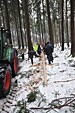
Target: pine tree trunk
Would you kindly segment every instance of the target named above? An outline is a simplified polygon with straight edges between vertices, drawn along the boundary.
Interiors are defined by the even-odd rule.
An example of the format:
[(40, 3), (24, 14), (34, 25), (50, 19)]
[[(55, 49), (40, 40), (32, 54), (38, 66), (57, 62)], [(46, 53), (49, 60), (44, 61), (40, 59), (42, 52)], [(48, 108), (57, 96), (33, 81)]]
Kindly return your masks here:
[(67, 10), (67, 0), (66, 1), (66, 35), (67, 45), (69, 48), (69, 41), (68, 28), (68, 23)]
[(1, 26), (1, 15), (0, 17), (0, 28)]
[(45, 24), (45, 13), (44, 4), (43, 0), (42, 0), (43, 12), (43, 36), (44, 34), (43, 39), (43, 43), (46, 42), (46, 38), (45, 33), (46, 33)]
[(13, 14), (15, 26), (16, 28), (17, 38), (18, 46), (19, 50), (21, 48), (20, 39), (18, 31), (18, 29), (16, 17), (15, 10), (13, 10), (14, 4), (14, 0), (12, 0), (11, 5), (11, 9)]
[(64, 51), (64, 0), (62, 0), (62, 51)]
[(38, 40), (37, 37), (37, 28), (35, 28), (36, 32), (35, 30), (36, 34), (36, 42)]
[(56, 33), (56, 24), (55, 23), (56, 23), (54, 19), (54, 25), (55, 35), (55, 43), (57, 44), (56, 38), (57, 40), (56, 36), (57, 38)]
[[(61, 46), (62, 38), (61, 35), (62, 37), (61, 30), (61, 22), (59, 20), (59, 41)], [(58, 3), (58, 13), (60, 16), (60, 7)]]
[(28, 7), (28, 0), (24, 0), (25, 10), (26, 23), (27, 34), (28, 42), (28, 50), (32, 50), (32, 45), (30, 32), (30, 24), (29, 20)]
[(39, 12), (37, 7), (37, 29), (39, 37), (40, 44), (41, 42), (41, 35), (40, 28), (39, 19), (40, 17)]
[(75, 56), (75, 38), (74, 31), (75, 33), (74, 20), (74, 8), (75, 0), (71, 0), (71, 52), (72, 56)]
[(52, 27), (51, 23), (50, 12), (49, 4), (49, 0), (46, 0), (47, 8), (48, 20), (49, 33), (50, 39), (50, 44), (51, 42), (54, 46), (53, 37)]
[[(5, 13), (6, 25), (6, 30), (7, 28), (10, 32), (10, 27), (9, 16), (8, 11), (7, 0), (3, 0), (5, 8)], [(10, 42), (12, 45), (12, 40), (10, 36)]]
[(22, 31), (22, 27), (21, 18), (20, 11), (19, 0), (17, 0), (18, 5), (18, 9), (19, 19), (20, 29), (21, 37), (22, 45), (22, 49), (24, 49), (24, 44)]
[(41, 18), (41, 11), (40, 14), (40, 43), (42, 43), (43, 39), (43, 31)]
[[(1, 27), (1, 16), (0, 16), (0, 27)], [(1, 1), (0, 1), (0, 10), (1, 10)], [(0, 12), (1, 13), (1, 12)], [(0, 14), (1, 15), (1, 14)]]
[[(27, 43), (26, 45), (27, 42), (26, 35), (26, 28), (25, 21), (25, 17), (23, 13), (23, 20), (24, 32), (24, 38), (26, 47), (27, 47)], [(24, 11), (24, 9), (22, 10)], [(26, 12), (24, 12), (24, 13), (25, 13)]]
[(59, 34), (60, 46), (62, 41), (61, 34), (61, 23), (59, 23)]
[(14, 17), (16, 30), (17, 35), (18, 47), (20, 50), (21, 46), (20, 41), (20, 37), (18, 31), (17, 20), (16, 22), (15, 11), (14, 13)]
[(7, 4), (7, 0), (2, 0), (4, 1), (5, 9), (5, 13), (6, 25), (6, 29), (7, 29), (11, 30), (10, 29), (9, 17)]
[(24, 39), (26, 47), (27, 49), (27, 39), (26, 34), (26, 30), (25, 17), (25, 13), (24, 2), (22, 4), (22, 10), (24, 14), (23, 15), (23, 22), (24, 34)]
[(4, 29), (5, 27), (5, 21), (4, 20), (3, 9), (1, 5), (1, 11), (2, 21), (1, 21), (3, 25)]

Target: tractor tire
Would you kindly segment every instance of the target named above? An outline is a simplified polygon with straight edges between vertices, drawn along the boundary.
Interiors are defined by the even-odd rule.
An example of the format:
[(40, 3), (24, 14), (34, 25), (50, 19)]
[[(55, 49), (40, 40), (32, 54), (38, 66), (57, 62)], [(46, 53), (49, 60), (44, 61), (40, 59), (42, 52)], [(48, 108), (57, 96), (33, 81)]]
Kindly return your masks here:
[(15, 77), (17, 75), (18, 67), (18, 61), (17, 54), (15, 52), (15, 56), (13, 61), (11, 65), (12, 69), (12, 77)]
[(3, 73), (4, 75), (4, 77), (0, 79), (0, 98), (3, 98), (1, 97), (5, 98), (8, 94), (10, 92), (11, 84), (11, 71), (12, 73), (10, 65), (8, 65), (6, 71), (5, 69), (5, 73)]

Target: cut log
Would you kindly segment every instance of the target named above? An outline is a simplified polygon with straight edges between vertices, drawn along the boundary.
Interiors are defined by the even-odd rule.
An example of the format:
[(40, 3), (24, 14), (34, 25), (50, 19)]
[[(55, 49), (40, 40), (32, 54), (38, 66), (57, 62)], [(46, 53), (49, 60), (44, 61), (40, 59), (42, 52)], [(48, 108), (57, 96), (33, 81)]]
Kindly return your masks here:
[(44, 78), (44, 85), (47, 85), (47, 81), (46, 74), (46, 67), (45, 60), (45, 56), (43, 52), (42, 51), (42, 56), (43, 66)]

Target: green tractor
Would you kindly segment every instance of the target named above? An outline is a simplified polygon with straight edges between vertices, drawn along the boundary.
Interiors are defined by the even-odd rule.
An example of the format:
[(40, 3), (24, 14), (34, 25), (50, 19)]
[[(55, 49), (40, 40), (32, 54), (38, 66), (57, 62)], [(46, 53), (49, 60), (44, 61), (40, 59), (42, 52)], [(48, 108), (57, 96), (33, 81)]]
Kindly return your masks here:
[(10, 91), (11, 85), (11, 79), (13, 76), (14, 78), (17, 73), (17, 66), (18, 62), (17, 55), (17, 50), (14, 48), (12, 46), (10, 42), (10, 39), (11, 35), (10, 31), (3, 28), (0, 28), (0, 99), (2, 97), (6, 97)]

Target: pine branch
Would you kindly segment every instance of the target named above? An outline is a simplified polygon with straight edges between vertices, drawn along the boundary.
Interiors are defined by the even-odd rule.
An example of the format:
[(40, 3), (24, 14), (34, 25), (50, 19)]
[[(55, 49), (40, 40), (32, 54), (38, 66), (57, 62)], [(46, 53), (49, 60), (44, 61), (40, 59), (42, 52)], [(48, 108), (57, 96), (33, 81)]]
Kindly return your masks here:
[[(35, 109), (33, 110), (39, 109), (48, 110), (51, 109), (49, 110), (54, 109), (59, 109), (66, 106), (73, 107), (74, 109), (75, 105), (74, 107), (73, 102), (75, 102), (75, 97), (63, 97), (65, 98), (61, 98), (53, 100), (49, 105), (51, 106), (49, 107), (32, 107), (29, 109)], [(65, 99), (65, 103), (63, 104), (56, 105), (58, 104), (54, 102), (61, 102), (61, 100)]]

